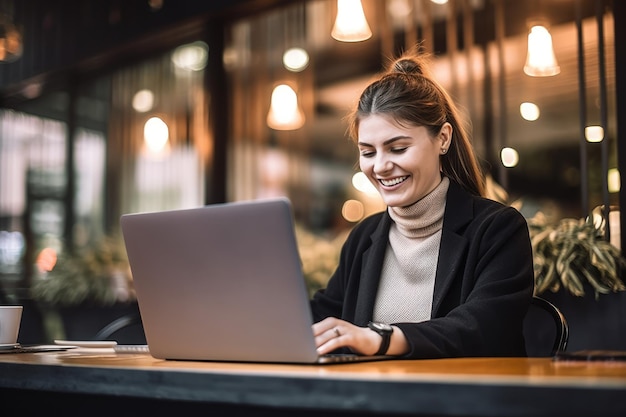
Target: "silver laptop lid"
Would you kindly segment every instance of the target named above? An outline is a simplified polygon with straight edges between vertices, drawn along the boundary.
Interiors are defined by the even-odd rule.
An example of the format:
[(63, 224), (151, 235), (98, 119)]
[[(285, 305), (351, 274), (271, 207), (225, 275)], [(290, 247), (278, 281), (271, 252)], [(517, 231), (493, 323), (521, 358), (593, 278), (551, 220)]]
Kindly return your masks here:
[(311, 327), (312, 321), (307, 292), (294, 232), (291, 205), (287, 199), (280, 198), (213, 205), (192, 209), (122, 215), (121, 225), (135, 285), (139, 307), (150, 352), (154, 357), (166, 359), (313, 363), (317, 358)]

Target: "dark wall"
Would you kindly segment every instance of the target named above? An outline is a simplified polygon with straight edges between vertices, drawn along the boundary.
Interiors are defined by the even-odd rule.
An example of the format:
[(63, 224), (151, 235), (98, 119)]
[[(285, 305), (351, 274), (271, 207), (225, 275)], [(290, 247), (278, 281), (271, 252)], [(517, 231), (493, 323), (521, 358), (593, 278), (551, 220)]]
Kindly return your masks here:
[(0, 97), (4, 98), (5, 105), (12, 100), (20, 100), (21, 91), (30, 80), (53, 84), (56, 78), (72, 73), (107, 71), (116, 66), (128, 65), (134, 60), (139, 60), (161, 52), (166, 48), (176, 46), (196, 33), (203, 33), (211, 21), (224, 21), (263, 11), (280, 5), (294, 2), (294, 0), (164, 0), (161, 9), (151, 10), (148, 0), (109, 0), (93, 1), (71, 0), (24, 0), (14, 2), (12, 14), (14, 23), (23, 30), (23, 55), (13, 62), (0, 62)]

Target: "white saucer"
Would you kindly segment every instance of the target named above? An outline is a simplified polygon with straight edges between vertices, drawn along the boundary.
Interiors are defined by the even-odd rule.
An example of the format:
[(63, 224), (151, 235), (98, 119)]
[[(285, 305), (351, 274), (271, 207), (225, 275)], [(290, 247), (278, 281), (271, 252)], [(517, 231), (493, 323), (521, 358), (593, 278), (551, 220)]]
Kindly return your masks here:
[(71, 346), (86, 348), (112, 348), (117, 345), (117, 341), (86, 341), (64, 340), (54, 340), (54, 343), (58, 345)]

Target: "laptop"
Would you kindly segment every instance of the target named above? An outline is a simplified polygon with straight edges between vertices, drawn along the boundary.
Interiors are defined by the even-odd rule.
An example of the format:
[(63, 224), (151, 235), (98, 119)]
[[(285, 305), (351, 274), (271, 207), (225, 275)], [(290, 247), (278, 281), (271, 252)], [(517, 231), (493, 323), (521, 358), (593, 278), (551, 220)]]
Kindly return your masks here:
[(218, 204), (188, 209), (126, 214), (121, 216), (121, 226), (135, 287), (139, 309), (150, 354), (159, 359), (180, 360), (290, 363), (342, 363), (390, 358), (386, 356), (362, 356), (354, 354), (318, 355), (315, 347), (309, 298), (294, 231), (292, 206), (287, 198), (268, 199)]

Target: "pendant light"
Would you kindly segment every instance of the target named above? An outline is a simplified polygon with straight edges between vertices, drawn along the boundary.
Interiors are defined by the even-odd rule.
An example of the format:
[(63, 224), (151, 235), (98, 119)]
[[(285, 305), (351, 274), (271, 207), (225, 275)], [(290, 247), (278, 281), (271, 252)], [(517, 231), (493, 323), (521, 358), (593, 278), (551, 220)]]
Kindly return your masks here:
[(13, 16), (14, 6), (12, 1), (2, 1), (0, 4), (0, 62), (10, 63), (15, 61), (22, 56), (23, 50), (23, 45), (22, 32), (21, 28), (16, 25), (13, 20)]
[(298, 104), (298, 100), (296, 92), (289, 86), (284, 83), (275, 87), (271, 96), (271, 103), (267, 118), (267, 123), (270, 128), (277, 130), (296, 130), (303, 126), (305, 119), (304, 115)]
[(166, 123), (160, 118), (155, 116), (147, 120), (144, 126), (144, 142), (147, 148), (151, 153), (158, 154), (167, 149), (169, 137), (169, 129)]
[(524, 67), (524, 71), (528, 76), (538, 77), (553, 76), (560, 73), (560, 68), (557, 62), (553, 47), (551, 34), (545, 26), (538, 24), (532, 26), (528, 35), (528, 46), (527, 59)]
[(370, 38), (372, 34), (364, 13), (362, 5), (360, 0), (337, 0), (337, 14), (334, 26), (331, 32), (331, 36), (338, 41), (347, 42), (355, 42), (364, 41)]

